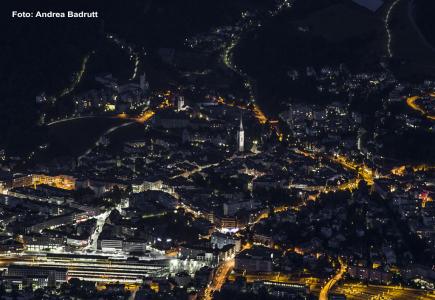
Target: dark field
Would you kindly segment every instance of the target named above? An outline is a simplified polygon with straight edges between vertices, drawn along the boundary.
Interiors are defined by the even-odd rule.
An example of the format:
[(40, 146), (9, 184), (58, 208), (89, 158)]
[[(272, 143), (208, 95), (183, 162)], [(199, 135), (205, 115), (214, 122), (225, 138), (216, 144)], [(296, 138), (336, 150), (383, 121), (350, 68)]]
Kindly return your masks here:
[[(304, 73), (306, 66), (312, 66), (318, 69), (324, 66), (338, 65), (343, 63), (353, 71), (369, 70), (373, 68), (379, 68), (379, 60), (384, 51), (384, 35), (381, 20), (375, 15), (348, 1), (329, 1), (334, 6), (316, 8), (315, 2), (309, 12), (307, 7), (301, 8), (297, 7), (265, 22), (261, 29), (247, 34), (235, 51), (235, 61), (256, 83), (258, 100), (271, 115), (279, 112), (291, 98), (306, 102), (324, 103), (330, 100), (320, 98), (315, 89), (309, 82), (303, 84), (293, 83), (286, 73), (291, 69), (295, 68)], [(308, 32), (300, 31), (299, 27), (308, 27)], [(343, 26), (343, 22), (348, 25)]]
[[(399, 2), (393, 11), (390, 26), (392, 34), (392, 42), (393, 60), (392, 69), (400, 79), (416, 82), (431, 78), (435, 78), (435, 49), (427, 42), (433, 39), (433, 25), (430, 31), (428, 25), (434, 17), (426, 15), (430, 12), (433, 13), (434, 9), (430, 10), (435, 3), (429, 4), (424, 1), (414, 1), (408, 0)], [(416, 6), (411, 6), (413, 2)]]
[(431, 0), (415, 0), (415, 9), (416, 21), (420, 29), (424, 36), (431, 45), (435, 45), (435, 33), (433, 29), (435, 28), (435, 19), (433, 18), (433, 14), (435, 10), (435, 2)]
[(100, 136), (110, 128), (125, 123), (126, 120), (111, 118), (104, 118), (94, 117), (96, 118), (79, 119), (53, 125), (48, 128), (47, 139), (50, 145), (49, 149), (46, 153), (48, 157), (69, 156), (76, 157), (81, 155), (100, 138)]

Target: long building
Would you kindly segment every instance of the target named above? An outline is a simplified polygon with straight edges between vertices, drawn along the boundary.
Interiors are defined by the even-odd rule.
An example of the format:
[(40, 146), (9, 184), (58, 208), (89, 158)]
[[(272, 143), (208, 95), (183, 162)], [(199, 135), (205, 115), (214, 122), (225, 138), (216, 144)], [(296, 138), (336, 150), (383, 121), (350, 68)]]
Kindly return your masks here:
[[(66, 281), (72, 278), (76, 278), (87, 281), (110, 283), (122, 283), (129, 284), (142, 283), (145, 278), (166, 278), (170, 275), (185, 269), (189, 270), (192, 274), (205, 265), (194, 261), (185, 260), (169, 259), (163, 256), (156, 258), (145, 258), (141, 259), (137, 258), (114, 257), (98, 255), (49, 253), (45, 255), (24, 257), (12, 264), (8, 267), (14, 276), (21, 276), (21, 273), (16, 273), (15, 270), (29, 270), (36, 267), (43, 272), (46, 270), (59, 269), (66, 270)], [(57, 283), (61, 282), (65, 279), (58, 277)]]
[(29, 174), (29, 175), (16, 178), (13, 179), (11, 186), (12, 188), (23, 187), (35, 186), (40, 185), (46, 185), (54, 187), (61, 189), (70, 190), (75, 190), (76, 179), (74, 177), (67, 175), (59, 175), (53, 176), (42, 174)]

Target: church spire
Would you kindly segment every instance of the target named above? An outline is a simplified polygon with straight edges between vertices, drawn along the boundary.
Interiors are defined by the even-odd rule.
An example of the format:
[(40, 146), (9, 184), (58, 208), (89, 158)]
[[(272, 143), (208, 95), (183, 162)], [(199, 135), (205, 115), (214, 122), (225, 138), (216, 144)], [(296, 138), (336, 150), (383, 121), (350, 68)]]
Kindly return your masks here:
[(244, 131), (243, 126), (243, 115), (241, 114), (240, 120), (240, 124), (239, 131)]
[(240, 121), (240, 125), (239, 128), (237, 132), (237, 146), (238, 152), (244, 152), (244, 142), (245, 144), (244, 137), (245, 139), (244, 134), (243, 121), (243, 117), (241, 113)]

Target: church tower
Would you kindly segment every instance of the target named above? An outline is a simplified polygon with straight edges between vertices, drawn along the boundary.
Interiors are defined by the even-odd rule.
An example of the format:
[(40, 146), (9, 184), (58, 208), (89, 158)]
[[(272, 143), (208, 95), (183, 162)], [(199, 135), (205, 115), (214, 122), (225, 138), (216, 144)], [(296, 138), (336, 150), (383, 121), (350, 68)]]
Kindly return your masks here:
[(244, 152), (244, 135), (243, 120), (241, 115), (240, 122), (240, 126), (237, 132), (237, 148), (239, 152)]
[(177, 99), (177, 111), (180, 111), (184, 109), (184, 97), (182, 96), (178, 96)]

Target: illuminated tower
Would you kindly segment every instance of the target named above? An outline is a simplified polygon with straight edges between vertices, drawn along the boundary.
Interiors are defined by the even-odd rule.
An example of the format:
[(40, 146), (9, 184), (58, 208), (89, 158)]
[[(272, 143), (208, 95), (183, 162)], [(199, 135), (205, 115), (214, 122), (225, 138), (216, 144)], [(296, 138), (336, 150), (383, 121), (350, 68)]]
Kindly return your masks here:
[(244, 152), (244, 134), (243, 121), (241, 116), (240, 121), (240, 126), (238, 130), (237, 135), (238, 151), (240, 152)]
[(178, 96), (177, 99), (177, 110), (179, 111), (183, 110), (184, 106), (184, 97), (182, 96)]

